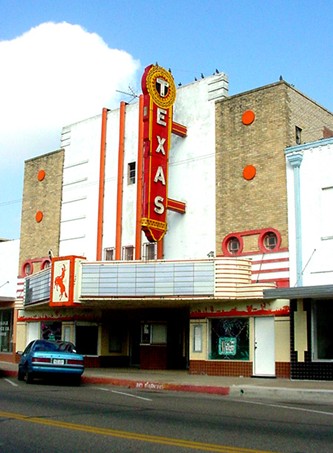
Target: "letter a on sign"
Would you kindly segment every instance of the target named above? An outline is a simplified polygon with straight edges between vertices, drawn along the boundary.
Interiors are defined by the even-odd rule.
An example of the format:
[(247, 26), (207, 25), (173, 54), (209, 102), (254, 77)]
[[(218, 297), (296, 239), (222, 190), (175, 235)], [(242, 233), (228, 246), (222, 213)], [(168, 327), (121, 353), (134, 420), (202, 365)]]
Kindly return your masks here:
[(167, 191), (168, 183), (168, 155), (170, 147), (170, 141), (172, 126), (173, 106), (176, 96), (176, 90), (173, 78), (170, 72), (158, 66), (151, 65), (146, 68), (142, 78), (142, 88), (144, 96), (144, 114), (143, 118), (144, 124), (143, 132), (144, 136), (143, 155), (143, 182), (142, 213), (141, 226), (149, 241), (153, 242), (161, 240), (166, 232), (167, 228), (166, 216), (167, 210), (166, 204), (168, 199)]

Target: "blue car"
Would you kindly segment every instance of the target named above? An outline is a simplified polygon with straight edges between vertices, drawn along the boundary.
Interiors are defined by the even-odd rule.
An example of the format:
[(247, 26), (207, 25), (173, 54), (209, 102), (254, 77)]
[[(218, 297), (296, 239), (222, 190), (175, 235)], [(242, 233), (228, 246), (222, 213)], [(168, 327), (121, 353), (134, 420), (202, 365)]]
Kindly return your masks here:
[(21, 355), (18, 367), (18, 380), (26, 380), (26, 383), (32, 383), (34, 378), (44, 377), (67, 377), (79, 384), (84, 370), (84, 357), (76, 352), (75, 347), (72, 343), (63, 341), (53, 341), (38, 339), (29, 343), (23, 353), (17, 353)]

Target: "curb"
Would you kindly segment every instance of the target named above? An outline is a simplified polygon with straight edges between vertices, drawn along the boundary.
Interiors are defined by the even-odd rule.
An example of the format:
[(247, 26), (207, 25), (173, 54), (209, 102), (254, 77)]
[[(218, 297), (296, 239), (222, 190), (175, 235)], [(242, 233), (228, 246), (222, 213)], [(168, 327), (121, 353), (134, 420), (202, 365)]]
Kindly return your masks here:
[[(177, 384), (154, 382), (156, 381), (122, 379), (93, 376), (86, 376), (82, 375), (81, 382), (84, 384), (100, 384), (124, 387), (134, 389), (151, 390), (160, 391), (164, 390), (203, 393), (214, 394), (228, 396), (230, 393), (230, 387), (203, 386), (199, 385), (183, 384)], [(9, 370), (0, 370), (0, 376), (7, 377), (17, 377), (17, 371)]]
[(250, 386), (246, 385), (242, 386), (237, 386), (235, 385), (230, 387), (230, 396), (233, 397), (264, 398), (268, 398), (289, 401), (305, 401), (317, 403), (325, 403), (329, 404), (333, 403), (333, 390), (314, 389), (298, 388), (296, 389), (284, 387), (270, 387)]
[(17, 377), (17, 371), (11, 370), (0, 370), (0, 377)]
[(144, 390), (158, 390), (156, 391), (164, 390), (175, 391), (192, 392), (213, 394), (224, 395), (226, 396), (230, 394), (230, 387), (203, 386), (199, 385), (183, 384), (160, 383), (160, 382), (136, 380), (109, 378), (102, 377), (82, 376), (82, 383), (111, 385)]

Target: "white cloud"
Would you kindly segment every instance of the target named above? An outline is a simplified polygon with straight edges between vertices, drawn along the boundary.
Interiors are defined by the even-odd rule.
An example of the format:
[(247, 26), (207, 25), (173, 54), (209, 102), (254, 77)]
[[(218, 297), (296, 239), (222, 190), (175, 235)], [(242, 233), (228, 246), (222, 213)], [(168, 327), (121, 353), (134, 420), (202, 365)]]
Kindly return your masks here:
[(60, 143), (61, 127), (101, 112), (102, 107), (115, 107), (115, 102), (119, 97), (116, 90), (128, 91), (128, 86), (134, 84), (139, 64), (133, 57), (124, 51), (110, 48), (98, 34), (86, 32), (81, 26), (65, 23), (43, 23), (13, 40), (0, 42), (0, 59), (1, 63), (0, 80), (0, 145), (1, 165), (2, 169), (6, 161), (13, 162), (12, 155), (21, 166), (24, 159), (56, 149)]

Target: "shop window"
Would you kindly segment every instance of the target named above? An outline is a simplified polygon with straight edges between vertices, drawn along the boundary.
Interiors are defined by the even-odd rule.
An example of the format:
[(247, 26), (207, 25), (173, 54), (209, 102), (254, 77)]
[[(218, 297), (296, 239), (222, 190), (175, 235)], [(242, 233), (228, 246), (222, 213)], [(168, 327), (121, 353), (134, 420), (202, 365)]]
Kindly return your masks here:
[(333, 300), (324, 300), (326, 301), (313, 302), (313, 334), (314, 356), (315, 360), (329, 361), (333, 361), (333, 338), (332, 334), (333, 316)]
[(104, 256), (106, 261), (113, 261), (115, 258), (115, 249), (113, 247), (109, 247), (104, 249)]
[(13, 311), (11, 310), (0, 310), (0, 352), (4, 353), (5, 352), (12, 352), (12, 345), (11, 341), (12, 337), (12, 333), (13, 317), (12, 319)]
[(130, 162), (128, 165), (128, 185), (130, 185), (135, 184), (136, 174), (136, 163), (134, 162)]
[(141, 326), (141, 344), (167, 344), (167, 328), (166, 324), (152, 323), (143, 323)]
[(202, 325), (200, 324), (193, 326), (193, 352), (202, 352)]
[(146, 243), (144, 244), (143, 245), (143, 259), (146, 260), (152, 260), (156, 259), (157, 255), (157, 244), (155, 243)]
[(211, 319), (211, 326), (210, 349), (210, 359), (217, 360), (249, 360), (249, 318), (222, 318), (220, 319)]
[(133, 260), (134, 258), (134, 246), (126, 246), (124, 247), (123, 248), (123, 260), (128, 261)]
[(54, 341), (61, 340), (61, 322), (56, 322), (52, 321), (48, 322), (47, 321), (43, 321), (42, 323), (41, 321), (41, 337), (42, 339)]

